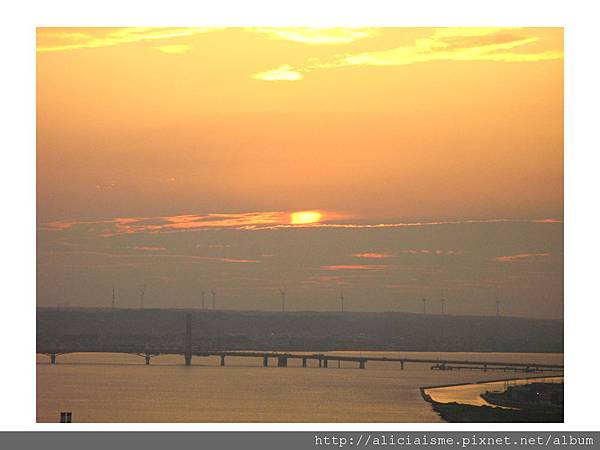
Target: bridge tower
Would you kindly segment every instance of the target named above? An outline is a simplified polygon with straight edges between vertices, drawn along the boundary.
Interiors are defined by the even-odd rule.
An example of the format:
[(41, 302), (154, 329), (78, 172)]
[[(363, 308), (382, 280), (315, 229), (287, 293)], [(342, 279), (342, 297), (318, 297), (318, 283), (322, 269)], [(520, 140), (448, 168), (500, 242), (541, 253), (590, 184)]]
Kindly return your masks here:
[(187, 312), (186, 317), (186, 324), (185, 347), (184, 352), (185, 364), (187, 366), (191, 366), (192, 354), (192, 314)]

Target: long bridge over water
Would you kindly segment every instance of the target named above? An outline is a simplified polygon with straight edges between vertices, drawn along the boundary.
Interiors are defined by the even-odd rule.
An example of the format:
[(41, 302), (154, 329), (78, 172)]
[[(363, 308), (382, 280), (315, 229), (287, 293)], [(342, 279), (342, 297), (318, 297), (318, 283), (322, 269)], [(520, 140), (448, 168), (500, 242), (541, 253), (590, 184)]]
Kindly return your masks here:
[(268, 367), (270, 358), (277, 361), (277, 367), (287, 367), (289, 359), (297, 359), (302, 360), (302, 367), (308, 367), (307, 361), (318, 361), (318, 368), (327, 368), (330, 362), (337, 361), (338, 365), (342, 362), (356, 362), (359, 369), (365, 369), (367, 362), (384, 362), (399, 363), (402, 371), (407, 363), (426, 364), (433, 364), (432, 369), (447, 370), (473, 369), (488, 370), (518, 370), (528, 372), (553, 371), (563, 371), (565, 366), (553, 364), (501, 362), (496, 361), (467, 360), (395, 357), (371, 356), (353, 356), (318, 353), (308, 353), (296, 352), (292, 353), (269, 351), (235, 351), (199, 349), (192, 346), (192, 315), (187, 313), (185, 341), (183, 347), (177, 347), (121, 345), (116, 346), (98, 345), (81, 347), (77, 346), (47, 345), (38, 346), (37, 353), (49, 356), (51, 364), (55, 364), (57, 356), (70, 353), (121, 353), (138, 355), (144, 358), (148, 366), (153, 357), (161, 355), (183, 355), (185, 366), (190, 366), (194, 356), (199, 357), (220, 356), (220, 365), (225, 366), (226, 358), (237, 357), (247, 357), (262, 358), (264, 368)]

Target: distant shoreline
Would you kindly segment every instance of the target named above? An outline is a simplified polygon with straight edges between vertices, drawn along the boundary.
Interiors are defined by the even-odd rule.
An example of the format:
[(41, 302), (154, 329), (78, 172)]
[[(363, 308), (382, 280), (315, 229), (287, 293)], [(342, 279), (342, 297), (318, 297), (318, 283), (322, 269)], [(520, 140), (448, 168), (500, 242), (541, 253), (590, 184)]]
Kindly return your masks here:
[(490, 380), (482, 380), (474, 382), (460, 383), (441, 385), (430, 386), (420, 387), (421, 391), (429, 389), (437, 389), (451, 387), (492, 383), (508, 381), (515, 381), (536, 379), (545, 378), (564, 378), (564, 375), (535, 375), (527, 378), (521, 377), (506, 378)]
[(500, 405), (489, 406), (487, 405), (478, 406), (457, 402), (449, 402), (447, 403), (434, 401), (425, 391), (429, 389), (438, 389), (442, 388), (484, 384), (508, 381), (515, 381), (551, 378), (563, 378), (564, 382), (564, 375), (548, 375), (544, 376), (536, 376), (525, 378), (512, 378), (495, 380), (479, 381), (471, 383), (461, 383), (424, 387), (419, 388), (422, 398), (431, 405), (434, 411), (445, 421), (449, 423), (468, 422), (504, 423), (519, 422), (564, 423), (563, 411), (550, 411), (541, 416), (538, 412), (533, 412), (526, 410), (504, 407)]

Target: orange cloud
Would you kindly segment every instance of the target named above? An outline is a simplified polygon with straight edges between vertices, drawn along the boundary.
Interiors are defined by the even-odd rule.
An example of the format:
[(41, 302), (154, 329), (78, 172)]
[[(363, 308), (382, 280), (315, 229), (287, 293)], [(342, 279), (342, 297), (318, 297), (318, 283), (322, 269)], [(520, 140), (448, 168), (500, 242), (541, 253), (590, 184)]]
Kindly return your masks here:
[(550, 253), (523, 253), (521, 254), (510, 255), (502, 256), (498, 256), (494, 258), (495, 261), (504, 262), (510, 262), (525, 261), (533, 259), (543, 258), (551, 256)]
[(324, 266), (320, 266), (321, 270), (335, 271), (348, 270), (383, 270), (392, 266), (386, 265), (326, 265)]
[[(169, 216), (143, 217), (118, 217), (110, 219), (86, 220), (70, 220), (47, 222), (40, 229), (63, 231), (77, 228), (106, 237), (124, 234), (146, 233), (152, 234), (210, 229), (269, 230), (283, 228), (394, 228), (446, 225), (509, 223), (546, 223), (550, 224), (563, 223), (558, 219), (483, 219), (415, 222), (381, 223), (372, 224), (364, 223), (331, 223), (323, 222), (299, 224), (291, 223), (291, 212), (266, 212), (190, 214)], [(329, 211), (320, 211), (323, 218), (330, 220), (343, 219), (347, 217), (343, 214)], [(374, 253), (360, 253), (364, 256), (352, 256), (367, 258), (377, 258)], [(407, 250), (406, 253), (427, 253), (422, 250)]]
[(221, 257), (213, 257), (198, 255), (176, 254), (151, 254), (139, 253), (135, 254), (103, 252), (97, 251), (56, 251), (51, 253), (54, 255), (91, 255), (111, 258), (124, 259), (131, 258), (135, 259), (140, 258), (179, 259), (183, 261), (188, 260), (196, 260), (211, 261), (233, 263), (258, 263), (260, 260), (252, 259), (229, 258)]
[(352, 256), (357, 258), (374, 259), (378, 259), (391, 258), (395, 255), (387, 253), (366, 252), (364, 253), (358, 253), (352, 254)]

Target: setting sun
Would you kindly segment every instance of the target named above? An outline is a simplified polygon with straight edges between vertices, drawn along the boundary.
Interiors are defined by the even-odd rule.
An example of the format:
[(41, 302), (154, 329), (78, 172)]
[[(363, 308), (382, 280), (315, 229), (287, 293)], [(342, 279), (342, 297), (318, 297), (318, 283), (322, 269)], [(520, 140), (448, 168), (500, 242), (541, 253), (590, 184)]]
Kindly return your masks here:
[(291, 213), (291, 224), (305, 224), (316, 223), (321, 220), (321, 213), (314, 211), (302, 211), (298, 212)]

